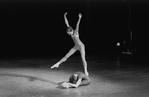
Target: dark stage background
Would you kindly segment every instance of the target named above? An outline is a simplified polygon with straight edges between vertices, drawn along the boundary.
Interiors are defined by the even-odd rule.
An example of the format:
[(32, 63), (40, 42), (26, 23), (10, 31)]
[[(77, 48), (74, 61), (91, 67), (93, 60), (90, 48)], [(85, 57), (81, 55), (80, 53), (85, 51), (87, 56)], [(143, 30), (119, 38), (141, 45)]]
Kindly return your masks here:
[[(86, 47), (86, 51), (87, 55), (97, 55), (104, 54), (121, 52), (126, 48), (130, 41), (130, 32), (128, 24), (130, 25), (130, 28), (133, 33), (132, 47), (134, 50), (134, 54), (148, 55), (149, 51), (148, 50), (148, 42), (149, 40), (148, 35), (149, 29), (148, 31), (149, 21), (149, 1), (141, 0), (140, 1), (134, 0), (1, 0), (0, 3), (0, 48), (0, 58), (15, 57), (43, 57), (64, 56), (70, 49), (74, 44), (70, 37), (66, 32), (66, 27), (63, 16), (65, 12), (68, 12), (67, 18), (68, 18), (70, 24), (74, 29), (78, 18), (78, 14), (81, 13), (83, 15), (80, 26), (80, 38)], [(119, 42), (122, 44), (118, 47), (115, 43)]]

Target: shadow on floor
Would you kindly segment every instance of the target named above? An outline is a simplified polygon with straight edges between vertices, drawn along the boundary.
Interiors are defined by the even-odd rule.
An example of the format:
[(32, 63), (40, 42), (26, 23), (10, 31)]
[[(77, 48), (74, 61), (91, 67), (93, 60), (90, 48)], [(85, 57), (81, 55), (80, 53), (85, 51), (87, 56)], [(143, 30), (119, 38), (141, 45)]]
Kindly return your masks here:
[(19, 74), (9, 73), (0, 73), (0, 76), (7, 76), (18, 77), (22, 77), (26, 78), (30, 81), (38, 80), (41, 81), (51, 83), (51, 84), (58, 85), (58, 83), (51, 81), (50, 80), (39, 77), (32, 76)]

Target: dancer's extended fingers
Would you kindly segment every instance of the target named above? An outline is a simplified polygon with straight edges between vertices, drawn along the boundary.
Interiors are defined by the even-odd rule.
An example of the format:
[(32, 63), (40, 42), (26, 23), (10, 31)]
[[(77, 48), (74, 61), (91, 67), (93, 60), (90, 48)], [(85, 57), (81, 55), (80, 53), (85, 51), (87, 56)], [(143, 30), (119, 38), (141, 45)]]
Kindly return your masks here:
[(82, 14), (80, 12), (79, 15), (80, 19), (82, 16)]
[(66, 11), (64, 15), (65, 15), (66, 17), (67, 13)]

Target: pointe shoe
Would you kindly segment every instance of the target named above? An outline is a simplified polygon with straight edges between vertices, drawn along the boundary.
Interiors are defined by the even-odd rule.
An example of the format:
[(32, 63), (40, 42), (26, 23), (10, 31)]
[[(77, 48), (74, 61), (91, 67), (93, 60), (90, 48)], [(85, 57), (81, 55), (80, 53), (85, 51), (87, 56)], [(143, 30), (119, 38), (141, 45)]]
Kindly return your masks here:
[(59, 62), (57, 63), (51, 67), (51, 69), (56, 68), (58, 68), (60, 64)]

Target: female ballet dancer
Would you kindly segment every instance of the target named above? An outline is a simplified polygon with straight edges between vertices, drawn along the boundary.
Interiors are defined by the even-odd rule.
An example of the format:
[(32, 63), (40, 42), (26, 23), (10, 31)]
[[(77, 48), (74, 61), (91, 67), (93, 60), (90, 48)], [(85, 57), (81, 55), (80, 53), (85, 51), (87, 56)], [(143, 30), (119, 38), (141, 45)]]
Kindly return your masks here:
[(59, 85), (59, 87), (64, 88), (76, 88), (80, 86), (82, 86), (89, 85), (91, 82), (90, 78), (83, 73), (81, 72), (76, 72), (74, 73), (70, 76), (69, 81), (66, 81), (58, 83)]
[(78, 17), (79, 15), (79, 17), (78, 21), (76, 25), (76, 29), (75, 30), (70, 26), (66, 17), (67, 13), (67, 11), (64, 15), (64, 19), (67, 27), (69, 28), (67, 28), (67, 32), (70, 36), (71, 34), (71, 37), (75, 45), (71, 50), (70, 48), (70, 51), (58, 62), (51, 67), (51, 69), (57, 67), (58, 68), (60, 64), (64, 62), (73, 54), (78, 50), (80, 51), (81, 56), (84, 68), (84, 71), (87, 76), (89, 76), (89, 74), (87, 70), (87, 63), (85, 57), (85, 46), (84, 45), (79, 38), (79, 32), (78, 34), (80, 21), (82, 17), (82, 14), (79, 13)]

